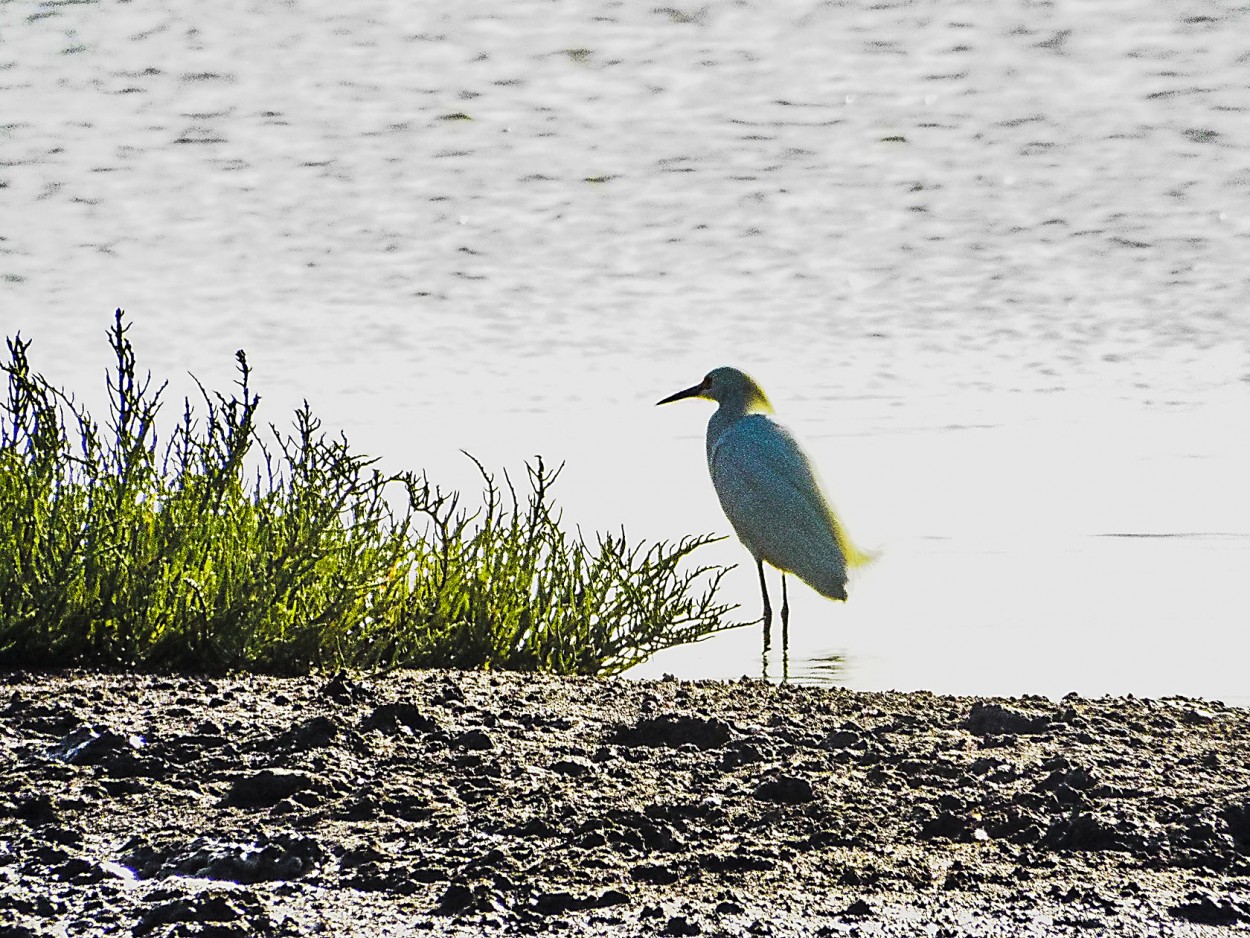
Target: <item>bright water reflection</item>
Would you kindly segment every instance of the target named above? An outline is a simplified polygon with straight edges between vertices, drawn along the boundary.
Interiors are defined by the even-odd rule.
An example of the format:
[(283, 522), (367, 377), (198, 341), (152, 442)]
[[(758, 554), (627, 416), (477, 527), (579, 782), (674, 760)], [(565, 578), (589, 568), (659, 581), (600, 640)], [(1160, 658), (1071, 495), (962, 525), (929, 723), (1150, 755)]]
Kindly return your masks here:
[[(183, 394), (192, 371), (212, 388), (230, 383), (234, 348), (247, 347), (272, 421), (303, 399), (359, 448), (458, 484), (475, 484), (461, 447), (500, 467), (537, 453), (569, 461), (561, 497), (571, 520), (651, 538), (726, 528), (702, 466), (703, 413), (654, 411), (652, 401), (724, 362), (753, 371), (813, 453), (854, 533), (885, 552), (843, 608), (795, 588), (790, 674), (819, 680), (831, 655), (846, 658), (838, 679), (857, 686), (988, 692), (1197, 693), (1250, 702), (1239, 664), (1250, 656), (1245, 579), (1250, 563), (1250, 454), (1250, 139), (1245, 74), (1250, 42), (1248, 15), (1208, 1), (1002, 4), (968, 1), (931, 6), (746, 3), (706, 7), (529, 3), (212, 5), (0, 3), (0, 326), (36, 338), (36, 364), (93, 400), (106, 355), (102, 334), (114, 305), (130, 309), (144, 360)], [(745, 630), (662, 656), (638, 672), (724, 677), (759, 671), (759, 633)], [(756, 615), (755, 575), (746, 565), (731, 578), (732, 597)], [(725, 542), (708, 557), (743, 562), (742, 549)]]

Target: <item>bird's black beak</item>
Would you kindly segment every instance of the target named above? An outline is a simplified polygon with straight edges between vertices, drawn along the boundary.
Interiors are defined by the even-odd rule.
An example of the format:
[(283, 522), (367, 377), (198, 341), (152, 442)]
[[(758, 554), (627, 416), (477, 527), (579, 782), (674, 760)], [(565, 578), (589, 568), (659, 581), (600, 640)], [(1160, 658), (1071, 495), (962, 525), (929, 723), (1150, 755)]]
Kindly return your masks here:
[(669, 396), (657, 402), (657, 406), (689, 398), (702, 396), (707, 391), (707, 382), (705, 381), (697, 385), (683, 390)]

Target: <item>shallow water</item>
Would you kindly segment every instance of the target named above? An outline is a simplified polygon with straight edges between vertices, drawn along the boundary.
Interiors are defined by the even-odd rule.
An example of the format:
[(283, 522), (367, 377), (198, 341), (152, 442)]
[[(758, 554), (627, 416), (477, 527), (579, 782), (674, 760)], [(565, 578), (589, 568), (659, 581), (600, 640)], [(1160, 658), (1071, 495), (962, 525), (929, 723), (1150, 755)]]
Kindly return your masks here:
[[(304, 398), (359, 449), (460, 485), (474, 482), (459, 448), (513, 469), (537, 452), (568, 463), (560, 497), (570, 520), (647, 539), (727, 528), (702, 466), (705, 405), (651, 406), (723, 362), (752, 371), (813, 454), (853, 534), (882, 553), (841, 607), (796, 586), (788, 663), (774, 646), (767, 673), (867, 687), (976, 692), (1200, 694), (1249, 704), (1246, 575), (1250, 568), (1250, 215), (1250, 15), (1213, 3), (742, 4), (697, 8), (475, 2), (429, 12), (387, 4), (216, 5), (196, 10), (133, 4), (0, 4), (0, 326), (35, 339), (35, 365), (91, 402), (100, 399), (110, 310), (127, 308), (142, 363), (171, 378), (171, 395), (230, 383), (235, 348), (246, 347), (273, 422)], [(760, 634), (752, 628), (659, 656), (636, 673), (703, 677), (761, 673)], [(747, 618), (758, 614), (755, 574), (737, 544), (723, 542), (707, 558), (741, 564), (727, 585)]]

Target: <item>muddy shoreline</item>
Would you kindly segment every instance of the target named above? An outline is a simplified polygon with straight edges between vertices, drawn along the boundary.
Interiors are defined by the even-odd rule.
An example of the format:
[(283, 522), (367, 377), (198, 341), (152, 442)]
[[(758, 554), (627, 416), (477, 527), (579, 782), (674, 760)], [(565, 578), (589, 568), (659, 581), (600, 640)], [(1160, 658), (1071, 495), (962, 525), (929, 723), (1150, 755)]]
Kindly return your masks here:
[(124, 934), (170, 936), (551, 932), (579, 935), (888, 935), (1213, 934), (1216, 928), (1250, 931), (1250, 711), (1189, 699), (981, 699), (737, 683), (643, 682), (455, 672), (399, 672), (388, 675), (212, 678), (86, 673), (0, 675), (0, 936)]

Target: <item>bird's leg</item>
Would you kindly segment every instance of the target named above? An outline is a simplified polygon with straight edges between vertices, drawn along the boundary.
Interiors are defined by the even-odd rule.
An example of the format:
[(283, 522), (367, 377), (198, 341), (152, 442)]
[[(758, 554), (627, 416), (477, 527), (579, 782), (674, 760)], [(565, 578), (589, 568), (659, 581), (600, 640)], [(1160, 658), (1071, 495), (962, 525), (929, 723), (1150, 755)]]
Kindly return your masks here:
[(789, 611), (787, 589), (787, 583), (785, 574), (783, 571), (781, 580), (782, 584), (783, 602), (781, 613), (781, 618), (783, 626), (783, 633), (788, 634), (788, 629)]
[(757, 560), (757, 565), (763, 601), (763, 640), (765, 653), (769, 649), (771, 642), (771, 632), (772, 610), (768, 594), (762, 560)]
[(783, 603), (781, 612), (782, 630), (783, 654), (783, 682), (788, 679), (788, 634), (789, 612), (786, 579), (783, 571), (782, 578)]
[(785, 593), (785, 576), (784, 572), (781, 576), (781, 683), (789, 682), (790, 677), (790, 598)]

